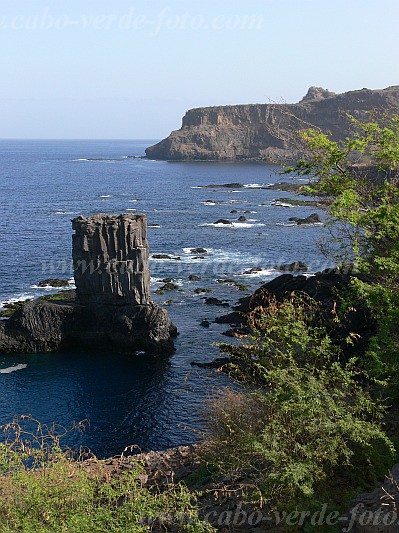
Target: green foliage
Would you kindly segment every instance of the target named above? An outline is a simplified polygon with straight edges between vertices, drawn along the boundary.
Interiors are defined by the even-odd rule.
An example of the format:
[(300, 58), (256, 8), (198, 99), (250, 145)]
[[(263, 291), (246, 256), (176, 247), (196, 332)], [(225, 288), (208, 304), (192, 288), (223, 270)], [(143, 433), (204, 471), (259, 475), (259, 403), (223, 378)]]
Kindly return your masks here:
[(293, 296), (290, 300), (280, 303), (269, 297), (265, 304), (252, 312), (250, 321), (253, 333), (250, 339), (239, 345), (222, 344), (221, 349), (232, 357), (230, 369), (235, 378), (245, 387), (243, 392), (226, 390), (211, 400), (209, 406), (209, 431), (208, 452), (211, 462), (217, 465), (223, 473), (237, 479), (247, 479), (260, 490), (264, 498), (281, 506), (313, 497), (319, 487), (324, 486), (327, 500), (332, 497), (328, 493), (333, 483), (331, 474), (344, 467), (349, 472), (356, 472), (352, 462), (361, 458), (363, 482), (371, 481), (376, 474), (384, 474), (385, 470), (379, 471), (381, 450), (385, 459), (383, 467), (387, 468), (392, 457), (393, 447), (379, 425), (382, 411), (359, 385), (360, 372), (353, 361), (342, 362), (339, 348), (335, 346), (319, 319), (319, 310), (313, 301), (305, 297)]
[(51, 531), (64, 532), (143, 532), (155, 529), (191, 532), (205, 532), (214, 530), (207, 524), (199, 520), (195, 506), (195, 496), (182, 485), (171, 485), (161, 490), (145, 488), (141, 483), (142, 467), (137, 463), (131, 469), (114, 476), (108, 475), (101, 461), (83, 462), (84, 457), (76, 460), (70, 453), (61, 450), (59, 428), (54, 426), (50, 431), (35, 421), (25, 417), (5, 427), (7, 440), (0, 445), (0, 509), (1, 531), (7, 532), (22, 531), (29, 533)]
[(23, 301), (8, 303), (3, 304), (4, 309), (0, 311), (0, 317), (9, 317), (13, 315), (15, 311), (22, 308), (29, 300), (24, 300), (26, 301)]
[(335, 256), (338, 262), (343, 263), (350, 261), (354, 262), (359, 278), (353, 280), (353, 298), (367, 306), (378, 325), (377, 335), (372, 339), (365, 363), (371, 378), (381, 382), (385, 381), (398, 390), (399, 354), (399, 335), (397, 327), (399, 315), (399, 117), (380, 117), (378, 121), (360, 122), (351, 117), (354, 129), (353, 135), (340, 143), (331, 140), (330, 136), (313, 129), (301, 133), (309, 151), (309, 157), (286, 171), (309, 176), (311, 180), (310, 191), (329, 202), (327, 227), (335, 243)]

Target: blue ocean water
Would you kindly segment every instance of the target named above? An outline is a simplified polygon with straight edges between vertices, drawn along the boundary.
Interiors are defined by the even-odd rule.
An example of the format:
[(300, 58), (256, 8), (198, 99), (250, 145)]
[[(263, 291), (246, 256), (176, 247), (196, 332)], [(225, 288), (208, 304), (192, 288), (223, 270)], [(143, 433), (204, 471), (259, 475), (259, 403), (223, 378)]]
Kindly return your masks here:
[[(90, 429), (82, 434), (75, 433), (66, 438), (68, 445), (86, 445), (101, 457), (121, 452), (125, 446), (136, 444), (143, 449), (159, 449), (195, 441), (201, 429), (204, 401), (215, 389), (228, 383), (227, 377), (190, 366), (191, 361), (210, 361), (219, 353), (215, 343), (227, 340), (220, 334), (227, 328), (213, 323), (208, 330), (199, 325), (205, 317), (211, 321), (225, 309), (205, 304), (202, 296), (194, 293), (195, 288), (211, 288), (213, 293), (205, 295), (226, 299), (232, 305), (245, 293), (233, 286), (217, 283), (217, 279), (229, 277), (247, 285), (250, 291), (279, 274), (272, 266), (296, 260), (306, 261), (313, 272), (328, 266), (317, 245), (323, 228), (319, 226), (296, 226), (288, 223), (289, 216), (305, 216), (317, 210), (313, 207), (286, 207), (273, 204), (273, 198), (293, 196), (279, 191), (255, 189), (253, 185), (283, 181), (276, 166), (257, 163), (172, 163), (127, 157), (144, 155), (144, 149), (155, 141), (16, 141), (0, 141), (0, 302), (38, 296), (49, 290), (36, 288), (39, 281), (51, 277), (71, 277), (71, 217), (101, 213), (147, 213), (149, 225), (149, 242), (152, 254), (162, 253), (180, 257), (181, 261), (151, 260), (152, 290), (159, 288), (164, 277), (173, 277), (183, 290), (153, 296), (161, 304), (169, 303), (168, 310), (180, 333), (176, 343), (176, 353), (169, 358), (154, 358), (147, 355), (125, 356), (115, 353), (73, 353), (0, 356), (0, 370), (18, 364), (27, 364), (26, 368), (7, 374), (0, 373), (0, 424), (10, 421), (15, 414), (30, 414), (44, 423), (56, 422), (65, 425), (85, 419), (90, 420)], [(205, 185), (236, 182), (248, 185), (237, 189), (200, 188)], [(195, 259), (189, 249), (202, 246), (210, 252), (203, 259)], [(212, 224), (220, 218), (232, 219), (234, 226)], [(250, 275), (242, 274), (251, 267), (261, 267), (263, 271)], [(198, 274), (202, 280), (194, 282), (187, 279), (190, 274)], [(236, 220), (242, 214), (247, 220), (241, 223)]]

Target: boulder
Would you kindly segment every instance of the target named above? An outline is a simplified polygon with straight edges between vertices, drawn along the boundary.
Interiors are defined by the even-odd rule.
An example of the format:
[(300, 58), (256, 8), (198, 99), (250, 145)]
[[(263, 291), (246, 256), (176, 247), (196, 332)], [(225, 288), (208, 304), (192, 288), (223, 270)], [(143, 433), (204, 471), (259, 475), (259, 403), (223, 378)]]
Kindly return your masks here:
[(214, 297), (208, 297), (204, 299), (204, 300), (207, 305), (212, 305), (224, 307), (229, 307), (229, 304), (226, 302)]
[(209, 252), (204, 248), (200, 247), (197, 248), (194, 248), (190, 250), (190, 253), (195, 255), (198, 254), (205, 254)]
[(175, 257), (165, 254), (153, 254), (152, 258), (155, 259), (173, 260), (181, 260), (181, 258), (179, 257)]
[(299, 261), (298, 261), (291, 263), (287, 264), (283, 264), (277, 267), (277, 269), (281, 271), (285, 271), (298, 272), (298, 271), (302, 272), (306, 272), (308, 271), (308, 267), (305, 262)]
[(40, 281), (38, 284), (39, 287), (47, 287), (47, 286), (59, 288), (69, 286), (69, 279), (50, 278)]
[(213, 224), (220, 224), (231, 225), (233, 224), (230, 220), (224, 219), (219, 219)]
[(180, 288), (179, 285), (176, 284), (171, 282), (167, 282), (162, 286), (160, 288), (161, 291), (164, 291), (177, 290)]
[(310, 224), (321, 223), (321, 219), (319, 215), (316, 213), (314, 213), (304, 218), (292, 217), (287, 220), (291, 221), (296, 222), (297, 225), (303, 225)]

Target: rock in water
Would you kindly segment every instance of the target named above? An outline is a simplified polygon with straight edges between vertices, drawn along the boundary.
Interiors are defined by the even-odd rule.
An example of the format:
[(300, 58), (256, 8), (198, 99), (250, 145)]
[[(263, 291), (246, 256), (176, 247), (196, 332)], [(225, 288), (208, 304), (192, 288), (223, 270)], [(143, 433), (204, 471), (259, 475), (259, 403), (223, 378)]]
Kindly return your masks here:
[(297, 225), (299, 225), (314, 224), (321, 223), (321, 219), (319, 215), (316, 213), (314, 213), (305, 218), (292, 217), (287, 220), (291, 221), (296, 222)]
[(305, 262), (300, 261), (296, 261), (288, 264), (283, 264), (277, 267), (276, 268), (281, 271), (298, 272), (306, 272), (308, 271), (308, 267)]
[(9, 319), (0, 322), (0, 353), (53, 351), (68, 348), (118, 350), (129, 352), (140, 351), (170, 353), (174, 349), (172, 338), (177, 332), (166, 311), (150, 300), (150, 275), (148, 263), (149, 253), (146, 232), (146, 215), (97, 215), (89, 218), (78, 217), (73, 220), (73, 258), (76, 289), (76, 299), (52, 300), (37, 299), (29, 302), (15, 312)]
[(219, 219), (215, 222), (214, 223), (215, 225), (220, 224), (230, 225), (234, 224), (229, 220), (225, 219)]

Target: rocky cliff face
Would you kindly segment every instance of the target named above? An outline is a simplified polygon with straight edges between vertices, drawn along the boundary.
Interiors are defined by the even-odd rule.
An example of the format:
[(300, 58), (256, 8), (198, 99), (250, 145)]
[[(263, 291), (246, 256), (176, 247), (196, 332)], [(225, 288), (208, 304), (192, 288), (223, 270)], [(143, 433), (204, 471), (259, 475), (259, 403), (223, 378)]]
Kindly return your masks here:
[(81, 216), (72, 220), (72, 228), (76, 231), (72, 238), (73, 245), (72, 250), (77, 298), (80, 304), (87, 305), (91, 303), (104, 304), (121, 304), (144, 305), (150, 302), (150, 275), (148, 263), (149, 253), (146, 233), (147, 229), (146, 215), (124, 215), (116, 216), (102, 215), (85, 218)]
[(345, 114), (349, 113), (359, 119), (366, 119), (370, 111), (399, 113), (399, 85), (380, 90), (371, 90), (365, 89), (339, 94), (335, 94), (318, 87), (311, 87), (302, 101), (296, 104), (268, 104), (236, 105), (190, 109), (183, 118), (182, 127), (157, 144), (146, 149), (146, 153), (149, 158), (166, 160), (235, 160), (256, 159), (270, 161), (282, 161), (297, 158), (302, 152), (297, 140), (296, 131), (313, 126), (319, 127), (326, 132), (331, 132), (333, 139), (338, 140), (347, 136), (350, 130), (350, 122)]
[(26, 303), (7, 320), (0, 321), (0, 353), (43, 352), (65, 349), (99, 349), (112, 351), (170, 353), (174, 349), (172, 337), (176, 336), (177, 332), (166, 311), (150, 300), (150, 275), (148, 263), (149, 254), (146, 233), (146, 217), (142, 215), (98, 215), (90, 218), (78, 217), (73, 220), (73, 256), (76, 290), (63, 292), (64, 299), (50, 300), (37, 299)]

